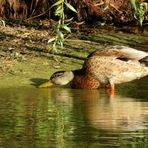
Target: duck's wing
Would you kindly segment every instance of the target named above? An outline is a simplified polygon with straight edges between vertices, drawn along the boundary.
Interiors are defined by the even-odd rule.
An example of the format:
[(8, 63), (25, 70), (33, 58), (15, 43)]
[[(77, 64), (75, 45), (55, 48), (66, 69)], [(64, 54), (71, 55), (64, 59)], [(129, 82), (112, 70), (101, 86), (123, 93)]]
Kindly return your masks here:
[(124, 54), (130, 59), (139, 60), (147, 56), (148, 56), (148, 53), (143, 51), (139, 50), (129, 47), (123, 46), (119, 46), (120, 47), (118, 48), (118, 46), (115, 46), (113, 47), (118, 49), (119, 49), (119, 51), (119, 52)]
[(132, 48), (124, 46), (111, 46), (104, 48), (105, 49), (98, 50), (89, 55), (88, 58), (94, 56), (109, 56), (114, 57), (119, 59), (128, 60), (137, 60), (137, 61), (147, 56), (148, 56), (148, 53), (143, 51), (142, 51)]

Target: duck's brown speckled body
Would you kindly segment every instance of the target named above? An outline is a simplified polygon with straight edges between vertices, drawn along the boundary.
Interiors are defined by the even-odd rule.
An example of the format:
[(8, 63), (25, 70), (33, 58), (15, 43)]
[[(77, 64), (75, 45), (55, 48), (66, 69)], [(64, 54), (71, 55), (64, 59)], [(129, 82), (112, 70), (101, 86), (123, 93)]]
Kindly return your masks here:
[(53, 74), (50, 80), (54, 85), (55, 83), (57, 78), (58, 82), (58, 85), (60, 85), (59, 81), (63, 82), (62, 81), (62, 79), (64, 80), (64, 84), (71, 82), (71, 87), (75, 88), (95, 89), (101, 86), (107, 85), (111, 85), (111, 90), (114, 91), (114, 84), (117, 84), (131, 81), (135, 79), (138, 79), (147, 75), (148, 75), (148, 53), (146, 52), (140, 51), (129, 47), (121, 46), (113, 46), (111, 47), (107, 47), (101, 50), (98, 50), (90, 54), (84, 63), (82, 69), (73, 71), (66, 74), (63, 71), (59, 72), (56, 72), (56, 76), (57, 74), (58, 73), (60, 74), (60, 78), (55, 76), (53, 81), (52, 77), (55, 75)]

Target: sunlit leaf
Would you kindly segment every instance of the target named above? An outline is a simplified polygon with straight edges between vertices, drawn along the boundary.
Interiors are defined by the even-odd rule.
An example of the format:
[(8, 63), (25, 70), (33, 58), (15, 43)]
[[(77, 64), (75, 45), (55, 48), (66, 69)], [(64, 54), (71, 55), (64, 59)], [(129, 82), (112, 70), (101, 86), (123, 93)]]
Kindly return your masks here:
[(54, 37), (50, 39), (49, 38), (48, 43), (54, 42), (52, 41), (55, 41), (55, 37)]
[(139, 15), (140, 23), (141, 27), (142, 26), (144, 19), (144, 13), (143, 15)]
[(137, 12), (140, 6), (139, 1), (137, 0), (131, 0), (131, 2), (136, 12)]
[(71, 10), (76, 13), (77, 13), (76, 9), (71, 5), (69, 3), (65, 2), (65, 5)]
[(73, 16), (72, 18), (64, 20), (66, 21), (64, 22), (71, 22), (73, 20)]
[(63, 48), (63, 42), (61, 40), (60, 43), (61, 48)]
[(63, 0), (59, 0), (50, 7), (53, 7), (59, 5), (63, 2)]
[(60, 31), (59, 33), (60, 39), (63, 43), (64, 41), (64, 34)]
[(62, 7), (63, 6), (59, 5), (56, 10), (56, 12), (62, 9)]
[(5, 21), (0, 19), (0, 26), (6, 27)]
[(52, 47), (52, 49), (56, 52), (57, 52), (57, 48), (56, 43), (55, 41)]
[(144, 2), (140, 4), (143, 6), (144, 11), (148, 11), (148, 3)]
[(145, 1), (144, 3), (141, 3), (137, 0), (131, 0), (131, 2), (135, 10), (135, 15), (134, 15), (136, 19), (138, 19), (140, 23), (141, 27), (142, 26), (145, 16), (145, 11), (147, 10), (148, 4), (145, 5)]
[(62, 27), (64, 29), (68, 32), (71, 32), (70, 26), (69, 28), (65, 23)]
[(60, 6), (56, 9), (55, 14), (56, 15), (58, 16), (61, 15), (64, 11), (62, 6)]

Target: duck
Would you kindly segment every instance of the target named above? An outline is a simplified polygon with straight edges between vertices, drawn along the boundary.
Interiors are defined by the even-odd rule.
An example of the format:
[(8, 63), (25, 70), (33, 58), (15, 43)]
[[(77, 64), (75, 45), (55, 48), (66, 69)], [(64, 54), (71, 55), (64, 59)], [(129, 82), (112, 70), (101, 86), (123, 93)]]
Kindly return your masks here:
[(49, 81), (46, 82), (40, 85), (39, 84), (39, 88), (50, 87), (53, 85), (65, 85), (70, 84), (72, 88), (79, 89), (97, 89), (101, 87), (110, 88), (111, 90), (111, 94), (114, 95), (115, 89), (115, 84), (118, 84), (132, 81), (136, 79), (139, 79), (143, 77), (148, 75), (148, 53), (144, 51), (138, 50), (130, 47), (122, 46), (108, 46), (93, 52), (87, 57), (81, 69), (79, 69), (71, 71), (58, 71), (52, 74)]

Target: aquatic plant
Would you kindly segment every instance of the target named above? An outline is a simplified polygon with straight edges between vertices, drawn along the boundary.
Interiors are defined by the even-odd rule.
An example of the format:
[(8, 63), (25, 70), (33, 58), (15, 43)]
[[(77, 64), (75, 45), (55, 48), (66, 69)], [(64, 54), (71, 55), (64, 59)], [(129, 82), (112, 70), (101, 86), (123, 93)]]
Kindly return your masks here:
[(69, 3), (68, 4), (67, 0), (58, 0), (57, 2), (52, 5), (52, 7), (56, 7), (55, 12), (55, 17), (56, 15), (59, 19), (56, 25), (56, 27), (54, 31), (55, 36), (49, 39), (48, 42), (48, 43), (52, 43), (52, 48), (48, 48), (50, 49), (56, 52), (57, 52), (57, 45), (58, 45), (62, 46), (60, 47), (63, 48), (63, 46), (65, 39), (64, 34), (65, 36), (65, 31), (69, 33), (71, 33), (71, 29), (70, 29), (69, 25), (71, 22), (73, 18), (68, 19), (66, 15), (65, 14), (65, 9), (67, 8), (76, 13), (77, 13), (77, 12), (73, 6)]

